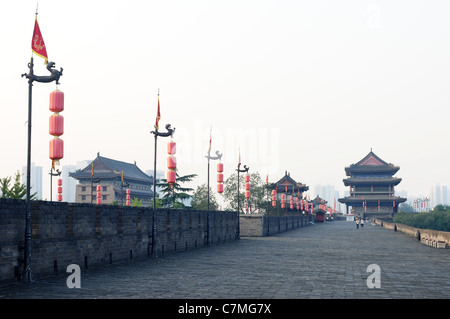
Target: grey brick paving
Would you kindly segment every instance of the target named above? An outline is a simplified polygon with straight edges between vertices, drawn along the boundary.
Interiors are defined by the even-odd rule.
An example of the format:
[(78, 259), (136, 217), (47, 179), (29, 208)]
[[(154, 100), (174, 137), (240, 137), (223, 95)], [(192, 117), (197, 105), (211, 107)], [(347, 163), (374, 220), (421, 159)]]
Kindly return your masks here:
[[(301, 228), (271, 237), (259, 238), (243, 238), (239, 241), (220, 244), (216, 246), (171, 254), (156, 259), (148, 258), (81, 271), (81, 289), (69, 289), (66, 285), (67, 274), (39, 280), (31, 284), (12, 283), (0, 285), (0, 298), (193, 298), (223, 298), (300, 299), (313, 298), (353, 299), (366, 298), (450, 298), (450, 292), (450, 249), (436, 249), (421, 244), (415, 239), (404, 234), (366, 223), (364, 229), (356, 229), (352, 222), (336, 221)], [(366, 282), (368, 276), (367, 267), (372, 263), (381, 267), (381, 288), (368, 289)]]

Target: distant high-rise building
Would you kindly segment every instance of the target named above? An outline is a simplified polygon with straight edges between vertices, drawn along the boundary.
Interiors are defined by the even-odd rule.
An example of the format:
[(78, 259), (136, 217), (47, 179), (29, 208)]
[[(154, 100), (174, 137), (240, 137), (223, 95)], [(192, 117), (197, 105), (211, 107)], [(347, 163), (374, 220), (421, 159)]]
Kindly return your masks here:
[(435, 186), (436, 190), (436, 194), (435, 192), (436, 200), (436, 205), (438, 205), (442, 204), (441, 188), (439, 184), (438, 184)]
[(339, 192), (337, 191), (336, 190), (334, 185), (331, 185), (327, 184), (329, 185), (315, 185), (314, 188), (315, 196), (318, 196), (323, 199), (327, 201), (329, 206), (333, 208), (334, 202), (335, 200), (337, 204), (337, 201), (339, 197)]
[(76, 191), (77, 180), (69, 176), (69, 173), (74, 172), (76, 171), (77, 167), (76, 165), (67, 165), (62, 167), (62, 172), (61, 176), (62, 180), (63, 200), (65, 202), (75, 202), (76, 196), (75, 197)]
[[(36, 193), (36, 199), (41, 200), (42, 200), (42, 167), (40, 166), (36, 166), (35, 163), (31, 163), (30, 172), (30, 184), (31, 188), (30, 190), (30, 194), (32, 194)], [(27, 168), (26, 166), (22, 168), (22, 184), (26, 185), (27, 181)]]
[[(157, 169), (156, 174), (156, 183), (159, 183), (161, 180), (166, 178), (165, 173), (164, 171), (158, 171)], [(161, 191), (160, 187), (157, 187), (156, 189), (156, 193), (158, 197), (158, 198), (162, 198), (163, 194), (164, 195)], [(153, 179), (153, 170), (148, 170), (144, 172)], [(153, 183), (152, 185), (152, 191), (153, 189)]]
[(448, 205), (448, 191), (447, 186), (442, 186), (442, 204), (444, 205)]
[(432, 186), (430, 190), (430, 201), (431, 207), (429, 208), (433, 209), (436, 206), (442, 204), (441, 189), (440, 185), (439, 184), (435, 184), (437, 185)]

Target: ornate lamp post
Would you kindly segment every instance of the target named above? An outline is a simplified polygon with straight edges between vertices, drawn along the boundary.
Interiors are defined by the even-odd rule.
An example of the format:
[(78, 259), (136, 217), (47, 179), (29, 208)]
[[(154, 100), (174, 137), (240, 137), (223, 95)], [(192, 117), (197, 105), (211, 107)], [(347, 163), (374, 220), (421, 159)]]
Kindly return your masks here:
[[(122, 170), (121, 181), (121, 206), (123, 206), (123, 188), (125, 187), (129, 187), (130, 185), (129, 183), (125, 183), (124, 181), (123, 172)], [(126, 190), (127, 194), (127, 200), (128, 202), (129, 201), (129, 197), (128, 197), (130, 194), (129, 189)], [(127, 207), (129, 203), (127, 202), (128, 204), (127, 203)]]
[(238, 180), (237, 188), (238, 190), (238, 215), (237, 226), (237, 230), (236, 239), (240, 239), (240, 221), (239, 219), (240, 209), (239, 186), (240, 182), (239, 181), (239, 173), (247, 173), (249, 169), (250, 168), (245, 165), (244, 164), (244, 169), (240, 169), (240, 164), (241, 166), (240, 159), (238, 165), (236, 172), (237, 170)]
[(32, 234), (31, 225), (30, 192), (30, 183), (31, 153), (31, 139), (32, 117), (32, 92), (33, 82), (49, 83), (55, 81), (58, 86), (59, 82), (59, 79), (62, 75), (63, 69), (58, 70), (54, 69), (55, 63), (50, 61), (47, 65), (47, 70), (52, 74), (48, 76), (38, 76), (34, 74), (34, 70), (33, 55), (28, 63), (29, 73), (25, 73), (21, 76), (28, 78), (28, 132), (27, 155), (27, 163), (26, 208), (25, 236), (24, 263), (24, 269), (21, 277), (21, 281), (26, 282), (32, 282), (32, 276), (30, 260), (31, 258), (31, 238)]
[(158, 93), (158, 106), (157, 117), (155, 125), (155, 131), (151, 131), (151, 134), (154, 134), (154, 143), (155, 147), (154, 156), (154, 163), (153, 186), (153, 202), (152, 225), (152, 256), (157, 257), (156, 234), (156, 212), (155, 214), (156, 206), (156, 173), (157, 151), (157, 137), (159, 136), (164, 137), (173, 136), (175, 129), (171, 129), (171, 124), (167, 124), (165, 127), (168, 132), (158, 132), (159, 127), (158, 123), (160, 118), (159, 109), (159, 91)]
[[(210, 181), (209, 183), (210, 177), (210, 160), (221, 160), (222, 154), (218, 152), (220, 151), (216, 151), (216, 156), (210, 156), (210, 154), (211, 148), (209, 148), (207, 157), (205, 156), (208, 160), (207, 181), (207, 194), (208, 198), (207, 203), (208, 203), (207, 210), (207, 246), (210, 246), (210, 224), (209, 220), (210, 204)], [(221, 175), (222, 179), (222, 183), (223, 181), (223, 175)], [(219, 172), (218, 177), (219, 179), (219, 174), (221, 174), (221, 172)]]

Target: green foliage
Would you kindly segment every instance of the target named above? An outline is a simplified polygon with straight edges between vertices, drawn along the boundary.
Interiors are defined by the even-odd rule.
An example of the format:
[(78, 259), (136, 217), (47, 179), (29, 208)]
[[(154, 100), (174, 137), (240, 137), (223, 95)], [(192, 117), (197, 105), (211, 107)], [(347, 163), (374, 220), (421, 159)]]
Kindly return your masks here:
[[(268, 203), (267, 199), (267, 189), (258, 172), (250, 174), (251, 196), (248, 204), (250, 208), (250, 212), (254, 212), (258, 209), (265, 212)], [(226, 209), (237, 211), (238, 207), (238, 200), (237, 173), (236, 173), (229, 176), (224, 182), (224, 191), (222, 194), (227, 204)], [(245, 173), (241, 173), (239, 177), (239, 191), (240, 213), (244, 213), (245, 207)]]
[(427, 229), (437, 230), (442, 231), (450, 231), (450, 206), (438, 205), (432, 211), (425, 213), (399, 213), (394, 216), (393, 220), (394, 222), (403, 224), (418, 228)]
[(142, 205), (143, 199), (140, 200), (135, 197), (134, 197), (131, 202), (131, 206), (134, 207), (141, 207)]
[(161, 182), (156, 185), (161, 188), (161, 192), (165, 195), (161, 199), (161, 207), (166, 208), (171, 208), (178, 209), (185, 208), (185, 205), (181, 202), (192, 197), (193, 196), (187, 193), (195, 190), (191, 188), (181, 187), (181, 183), (191, 182), (198, 174), (192, 174), (183, 176), (179, 176), (177, 171), (176, 176), (176, 180), (174, 184), (170, 186), (166, 179), (161, 179)]
[(410, 205), (406, 203), (401, 203), (399, 206), (399, 212), (402, 213), (402, 212), (405, 213), (414, 213), (414, 208)]
[[(20, 178), (21, 180), (21, 175), (19, 171), (17, 171), (14, 178), (14, 183), (11, 188), (10, 184), (12, 177), (8, 177), (2, 178), (0, 180), (0, 190), (2, 194), (2, 198), (23, 199), (27, 198), (26, 197), (26, 185), (21, 183)], [(36, 193), (32, 193), (34, 194), (30, 194), (30, 200), (34, 200), (36, 196)]]
[[(191, 204), (193, 209), (202, 210), (207, 210), (208, 208), (208, 198), (207, 185), (205, 184), (201, 184), (203, 185), (198, 186), (192, 197), (192, 202)], [(214, 193), (210, 187), (209, 191), (210, 211), (218, 210), (219, 206), (217, 200), (214, 195)]]

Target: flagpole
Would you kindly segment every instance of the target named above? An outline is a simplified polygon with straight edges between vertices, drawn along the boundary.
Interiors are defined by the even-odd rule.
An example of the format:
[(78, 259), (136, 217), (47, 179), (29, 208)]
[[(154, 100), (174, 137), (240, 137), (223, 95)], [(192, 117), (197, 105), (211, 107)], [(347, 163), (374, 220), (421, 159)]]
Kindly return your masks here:
[(206, 238), (207, 246), (210, 246), (211, 242), (210, 235), (210, 222), (209, 218), (210, 208), (210, 160), (220, 160), (222, 156), (223, 155), (218, 152), (220, 151), (216, 151), (216, 156), (210, 156), (211, 148), (211, 134), (212, 128), (211, 126), (210, 133), (210, 140), (209, 145), (208, 154), (209, 155), (205, 156), (208, 160), (207, 171), (207, 219), (207, 234)]
[(154, 162), (153, 185), (153, 201), (152, 224), (152, 256), (156, 258), (157, 256), (157, 240), (156, 233), (157, 229), (156, 224), (156, 173), (157, 151), (157, 137), (159, 136), (164, 137), (173, 136), (175, 128), (171, 129), (171, 124), (166, 125), (167, 132), (158, 132), (159, 126), (160, 113), (159, 110), (159, 88), (158, 91), (158, 108), (157, 113), (156, 122), (154, 126), (156, 130), (149, 133), (154, 134)]
[(244, 164), (244, 169), (241, 170), (240, 167), (241, 163), (240, 156), (240, 149), (239, 152), (239, 161), (237, 169), (237, 181), (238, 199), (237, 220), (237, 228), (236, 239), (240, 239), (240, 196), (239, 191), (240, 183), (239, 178), (240, 172), (248, 172), (249, 169), (250, 168), (245, 165)]
[(31, 239), (32, 235), (31, 224), (30, 193), (30, 183), (31, 161), (31, 140), (32, 118), (32, 96), (33, 76), (34, 72), (33, 67), (33, 56), (31, 56), (30, 62), (28, 66), (30, 70), (29, 74), (30, 76), (28, 82), (28, 122), (27, 151), (27, 165), (26, 188), (26, 215), (24, 255), (24, 268), (23, 273), (21, 279), (22, 282), (26, 282), (28, 283), (34, 281), (32, 280), (31, 263), (30, 264), (31, 256)]
[[(27, 174), (26, 197), (25, 220), (24, 258), (24, 265), (23, 272), (21, 276), (21, 281), (29, 283), (32, 282), (31, 259), (31, 247), (32, 231), (31, 220), (30, 197), (31, 156), (31, 142), (32, 120), (32, 87), (34, 81), (45, 83), (56, 81), (57, 85), (63, 70), (62, 68), (58, 71), (54, 69), (54, 62), (52, 62), (47, 66), (47, 70), (52, 74), (48, 76), (38, 76), (34, 75), (33, 46), (32, 42), (32, 52), (29, 65), (28, 63), (29, 73), (25, 73), (20, 76), (28, 78), (28, 126), (27, 149)], [(47, 61), (47, 57), (43, 58)], [(37, 15), (37, 8), (36, 10), (36, 17)]]

